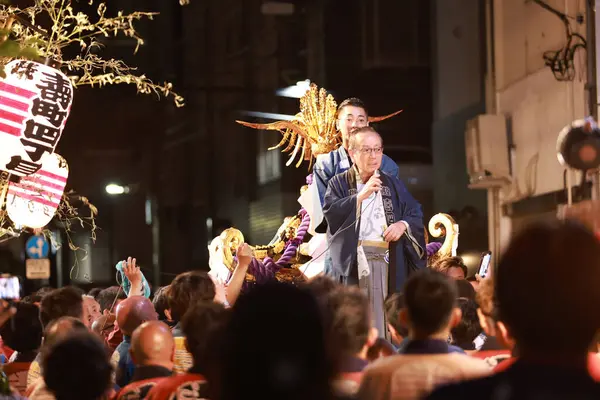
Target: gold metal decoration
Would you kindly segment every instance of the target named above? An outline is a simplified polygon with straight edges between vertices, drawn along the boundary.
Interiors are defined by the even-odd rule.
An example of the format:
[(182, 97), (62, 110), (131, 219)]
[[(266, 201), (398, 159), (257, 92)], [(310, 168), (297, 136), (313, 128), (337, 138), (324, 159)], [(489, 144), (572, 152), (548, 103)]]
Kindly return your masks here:
[[(281, 152), (292, 152), (285, 166), (290, 166), (298, 156), (296, 168), (300, 166), (303, 161), (309, 161), (311, 166), (314, 158), (320, 154), (326, 154), (338, 148), (342, 143), (340, 134), (336, 129), (337, 111), (337, 104), (332, 95), (323, 88), (319, 89), (314, 83), (310, 87), (300, 100), (300, 112), (289, 121), (279, 121), (272, 123), (251, 123), (237, 120), (236, 122), (244, 126), (255, 129), (280, 131), (283, 136), (280, 142), (268, 150), (273, 150), (285, 146)], [(399, 114), (402, 110), (387, 115), (378, 117), (369, 117), (369, 122), (379, 122)]]
[[(229, 228), (224, 230), (219, 237), (220, 241), (214, 251), (218, 252), (222, 256), (223, 262), (230, 271), (234, 271), (236, 266), (234, 258), (238, 247), (244, 242), (244, 237), (241, 231), (235, 228)], [(254, 281), (255, 279), (251, 274), (247, 273), (246, 276), (246, 281)]]
[[(284, 218), (284, 222), (278, 230), (277, 237), (271, 244), (265, 245), (251, 246), (254, 258), (261, 262), (267, 257), (269, 257), (276, 261), (280, 258), (284, 251), (286, 242), (295, 237), (297, 229), (302, 219), (298, 216)], [(241, 231), (235, 228), (228, 228), (222, 232), (220, 236), (214, 240), (211, 246), (211, 257), (222, 259), (224, 265), (232, 272), (235, 270), (236, 265), (234, 259), (237, 249), (240, 244), (244, 243), (244, 237)], [(296, 282), (305, 280), (303, 273), (298, 269), (304, 262), (308, 261), (307, 257), (297, 253), (296, 258), (292, 259), (291, 268), (283, 268), (277, 272), (275, 276), (278, 281), (287, 282)], [(250, 273), (246, 273), (246, 281), (254, 282), (257, 279)]]
[(287, 145), (282, 152), (293, 152), (285, 165), (290, 166), (300, 151), (296, 167), (299, 167), (303, 160), (312, 161), (313, 156), (335, 150), (341, 143), (340, 137), (335, 127), (337, 104), (332, 95), (327, 93), (324, 88), (319, 89), (315, 84), (311, 84), (309, 89), (300, 100), (300, 112), (290, 121), (279, 121), (267, 124), (260, 124), (236, 121), (240, 124), (255, 129), (276, 130), (282, 133), (283, 139), (275, 146), (268, 149), (272, 150)]
[(397, 115), (403, 112), (403, 110), (400, 110), (393, 113), (387, 115), (374, 117), (368, 117), (369, 124), (370, 123), (375, 123), (388, 119)]
[(301, 264), (294, 264), (289, 268), (283, 268), (279, 270), (276, 274), (276, 278), (279, 282), (290, 283), (297, 283), (306, 281), (306, 278), (299, 268), (303, 265)]
[(428, 225), (428, 228), (432, 237), (436, 238), (445, 237), (444, 241), (440, 249), (432, 256), (428, 260), (428, 265), (432, 265), (441, 259), (453, 256), (453, 248), (454, 244), (458, 239), (459, 232), (458, 231), (458, 226), (455, 221), (450, 215), (443, 213), (438, 213), (431, 218)]
[(301, 222), (301, 218), (297, 215), (296, 216), (284, 218), (284, 222), (279, 228), (272, 243), (268, 245), (258, 245), (253, 247), (256, 259), (262, 260), (268, 256), (277, 261), (285, 249), (285, 245), (287, 241), (295, 237), (297, 228), (298, 228)]

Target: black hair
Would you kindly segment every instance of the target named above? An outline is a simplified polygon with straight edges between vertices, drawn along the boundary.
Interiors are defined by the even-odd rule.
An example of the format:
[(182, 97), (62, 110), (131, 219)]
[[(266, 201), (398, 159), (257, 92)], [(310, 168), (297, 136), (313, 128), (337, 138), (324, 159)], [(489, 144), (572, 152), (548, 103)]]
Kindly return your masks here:
[(167, 321), (168, 319), (164, 311), (169, 309), (168, 300), (168, 292), (169, 286), (164, 286), (157, 289), (153, 297), (152, 302), (156, 311), (158, 315), (159, 320), (163, 321)]
[(210, 375), (210, 371), (208, 369), (213, 367), (218, 361), (219, 355), (217, 351), (220, 346), (219, 338), (223, 335), (223, 331), (228, 320), (229, 312), (220, 304), (213, 301), (205, 301), (198, 301), (191, 305), (181, 321), (181, 327), (186, 339), (186, 344), (187, 350), (193, 355), (195, 370), (203, 374)]
[(460, 298), (464, 298), (475, 301), (476, 295), (476, 294), (475, 290), (470, 282), (466, 280), (456, 280), (455, 283), (457, 287), (458, 293), (458, 297)]
[(328, 276), (324, 275), (321, 275), (314, 278), (303, 284), (303, 287), (313, 294), (319, 301), (323, 298), (328, 296), (334, 291), (340, 288), (342, 286), (334, 281), (335, 280)]
[(424, 335), (428, 335), (436, 333), (448, 323), (457, 302), (457, 290), (454, 280), (449, 279), (442, 273), (429, 269), (424, 269), (416, 272), (407, 280), (404, 291), (404, 298), (405, 304), (410, 320), (411, 328), (417, 330)]
[(189, 307), (197, 301), (207, 300), (212, 301), (216, 295), (214, 284), (207, 272), (203, 271), (190, 271), (177, 275), (171, 283), (168, 290), (168, 302), (173, 321), (180, 321), (183, 316)]
[(21, 299), (20, 303), (31, 304), (37, 303), (41, 302), (42, 296), (35, 294), (31, 294), (33, 295), (26, 296)]
[(400, 315), (400, 311), (405, 307), (404, 296), (402, 293), (395, 293), (387, 297), (385, 304), (385, 310), (388, 323), (393, 327), (400, 336), (404, 337), (408, 337), (408, 330), (406, 326), (402, 324), (399, 317)]
[(34, 294), (39, 296), (42, 297), (47, 294), (55, 290), (55, 289), (49, 286), (45, 286), (37, 290)]
[(12, 321), (5, 323), (0, 329), (0, 335), (5, 345), (14, 350), (20, 353), (30, 352), (39, 349), (43, 335), (43, 330), (39, 315), (39, 308), (33, 304), (18, 302), (13, 305), (16, 309), (16, 314), (12, 317)]
[[(104, 289), (100, 291), (95, 298), (98, 303), (99, 303), (101, 312), (104, 313), (105, 310), (110, 310), (116, 300), (123, 300), (127, 298), (127, 296), (121, 288), (120, 286), (111, 286), (111, 287)], [(113, 313), (116, 311), (112, 309)]]
[(77, 318), (83, 318), (83, 299), (81, 293), (78, 289), (71, 286), (67, 286), (62, 288), (53, 290), (42, 297), (40, 307), (40, 318), (41, 322), (44, 327), (50, 322), (61, 317), (66, 316)]
[(368, 116), (368, 109), (367, 109), (365, 104), (361, 99), (354, 97), (350, 97), (341, 102), (338, 108), (337, 112), (338, 116), (343, 108), (348, 106), (352, 106), (362, 108), (365, 112), (366, 116)]
[(87, 332), (77, 332), (69, 335), (55, 343), (45, 354), (42, 358), (42, 368), (44, 380), (50, 392), (54, 394), (57, 400), (97, 400), (110, 388), (112, 368), (103, 343), (94, 334)]
[(361, 351), (367, 342), (371, 327), (371, 315), (369, 301), (367, 297), (362, 290), (357, 287), (345, 287), (332, 293), (329, 297), (328, 304), (331, 309), (332, 320), (329, 325), (330, 345), (334, 345), (340, 353), (347, 357), (352, 357)]
[(96, 297), (102, 292), (103, 288), (95, 287), (97, 288), (92, 288), (87, 294), (97, 300)]
[(451, 331), (453, 342), (453, 344), (465, 350), (475, 350), (473, 340), (482, 333), (482, 328), (480, 324), (477, 312), (478, 307), (474, 300), (463, 298), (458, 299), (458, 305), (462, 312), (462, 318), (458, 325), (454, 327)]
[[(296, 399), (321, 398), (331, 395), (330, 381), (335, 375), (335, 369), (326, 347), (326, 338), (319, 306), (313, 295), (305, 289), (291, 285), (279, 283), (266, 283), (255, 287), (239, 298), (233, 308), (229, 324), (223, 335), (223, 341), (220, 374), (223, 378), (220, 387), (222, 400), (231, 400), (245, 397), (252, 398), (256, 397)], [(277, 339), (277, 332), (283, 333), (285, 338)]]

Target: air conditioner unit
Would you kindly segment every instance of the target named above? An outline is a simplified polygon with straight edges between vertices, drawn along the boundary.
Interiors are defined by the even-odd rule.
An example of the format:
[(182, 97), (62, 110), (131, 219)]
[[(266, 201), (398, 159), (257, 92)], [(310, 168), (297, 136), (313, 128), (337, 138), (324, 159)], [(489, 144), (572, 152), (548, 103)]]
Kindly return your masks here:
[(467, 122), (465, 137), (467, 171), (470, 178), (470, 189), (486, 189), (505, 186), (511, 182), (509, 166), (509, 154), (507, 134), (506, 118), (502, 115), (485, 115), (478, 116)]

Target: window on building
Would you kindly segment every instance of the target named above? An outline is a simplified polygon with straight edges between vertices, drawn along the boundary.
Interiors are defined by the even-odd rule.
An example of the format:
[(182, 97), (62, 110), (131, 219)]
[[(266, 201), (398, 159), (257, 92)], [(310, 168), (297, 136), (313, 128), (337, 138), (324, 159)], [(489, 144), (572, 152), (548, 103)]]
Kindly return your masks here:
[(258, 137), (258, 154), (257, 158), (258, 180), (258, 184), (263, 185), (275, 181), (281, 178), (282, 174), (281, 167), (281, 153), (279, 149), (273, 150), (268, 150), (268, 148), (273, 146), (280, 138), (280, 133), (269, 131), (260, 131)]
[(362, 0), (361, 8), (363, 40), (363, 67), (368, 68), (393, 67), (403, 67), (407, 68), (428, 66), (429, 62), (430, 14), (430, 2), (426, 0), (415, 1), (411, 0)]

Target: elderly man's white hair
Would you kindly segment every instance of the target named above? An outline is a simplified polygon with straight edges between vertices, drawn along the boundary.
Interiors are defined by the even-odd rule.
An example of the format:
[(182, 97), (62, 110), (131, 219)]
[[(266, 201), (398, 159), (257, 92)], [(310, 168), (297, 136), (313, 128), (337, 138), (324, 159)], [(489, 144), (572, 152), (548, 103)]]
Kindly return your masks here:
[(381, 136), (375, 129), (370, 126), (366, 126), (364, 127), (356, 128), (350, 132), (349, 143), (349, 149), (355, 149), (356, 143), (356, 136), (360, 134), (367, 133), (371, 133), (377, 135), (380, 139), (380, 140), (383, 145), (383, 141)]

